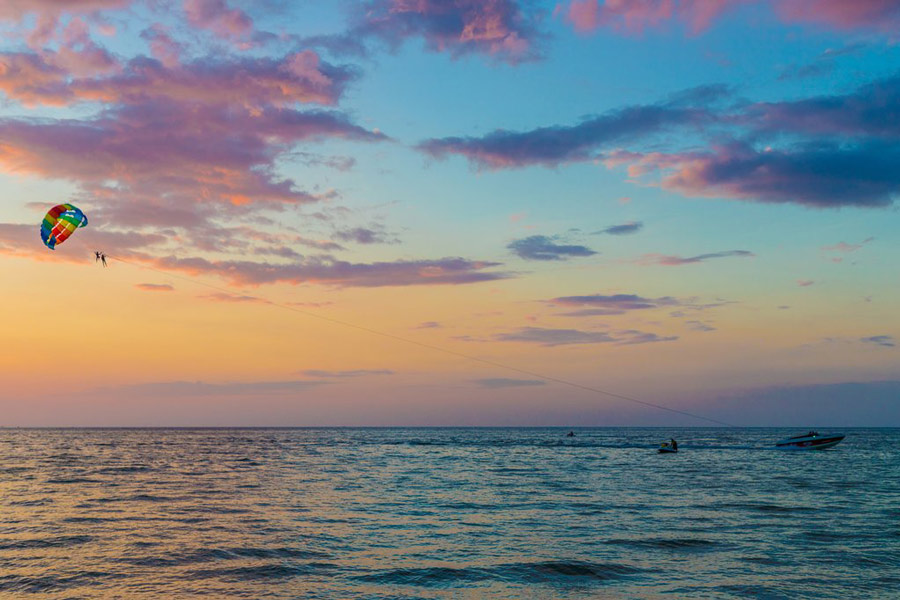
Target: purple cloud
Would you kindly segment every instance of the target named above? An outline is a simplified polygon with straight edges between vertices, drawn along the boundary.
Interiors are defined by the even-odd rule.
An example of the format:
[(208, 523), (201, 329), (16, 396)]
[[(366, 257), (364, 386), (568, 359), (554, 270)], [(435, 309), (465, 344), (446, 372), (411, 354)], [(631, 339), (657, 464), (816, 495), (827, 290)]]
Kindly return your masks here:
[(900, 158), (900, 145), (888, 145), (880, 143), (865, 143), (851, 146), (821, 144), (782, 150), (771, 149), (759, 151), (740, 143), (718, 148), (713, 153), (686, 155), (676, 159), (677, 170), (662, 179), (662, 187), (690, 196), (723, 197), (774, 203), (795, 203), (818, 208), (832, 208), (844, 206), (883, 207), (891, 205), (900, 191), (900, 171), (896, 167)]
[(462, 155), (478, 168), (494, 169), (517, 168), (538, 165), (552, 168), (566, 163), (590, 161), (598, 158), (601, 149), (621, 141), (633, 141), (677, 127), (702, 124), (710, 121), (713, 115), (706, 109), (667, 103), (667, 104), (630, 107), (587, 119), (578, 125), (544, 127), (524, 132), (497, 130), (481, 137), (451, 137), (427, 140), (418, 145), (419, 149), (430, 156), (439, 159), (451, 155)]
[[(631, 33), (638, 33), (673, 22), (685, 23), (692, 34), (699, 34), (724, 13), (745, 4), (746, 0), (652, 0), (613, 2), (597, 0), (571, 0), (565, 17), (577, 31), (584, 33), (601, 28), (610, 28)], [(900, 8), (894, 0), (770, 0), (769, 4), (779, 19), (786, 23), (807, 23), (820, 25), (839, 30), (859, 29), (893, 33), (900, 27)]]
[(627, 330), (616, 333), (621, 336), (617, 343), (618, 345), (632, 345), (648, 343), (666, 342), (678, 340), (679, 336), (661, 336), (655, 333), (643, 332), (636, 330)]
[(596, 255), (597, 253), (589, 248), (579, 245), (561, 245), (554, 242), (555, 238), (541, 235), (537, 235), (513, 241), (506, 247), (521, 258), (528, 260), (548, 261), (559, 260), (566, 260), (571, 257), (582, 257)]
[(34, 224), (16, 224), (0, 223), (0, 254), (6, 254), (46, 260), (59, 260), (73, 262), (93, 262), (93, 251), (99, 248), (113, 252), (127, 254), (138, 254), (142, 251), (156, 247), (167, 240), (164, 236), (157, 234), (147, 234), (136, 231), (105, 231), (91, 226), (80, 229), (62, 245), (58, 246), (51, 257), (44, 246), (39, 243)]
[(573, 329), (558, 329), (531, 327), (524, 327), (512, 332), (497, 334), (492, 338), (497, 341), (522, 342), (539, 344), (543, 346), (552, 347), (563, 345), (584, 344), (611, 343), (618, 345), (628, 345), (678, 340), (677, 336), (662, 337), (654, 333), (648, 333), (635, 330), (626, 330), (618, 332), (614, 335), (605, 332), (585, 331)]
[(509, 273), (485, 270), (501, 265), (494, 262), (468, 260), (461, 258), (446, 258), (434, 260), (400, 260), (391, 262), (353, 263), (329, 257), (311, 257), (287, 264), (261, 263), (248, 261), (220, 260), (215, 261), (197, 257), (189, 258), (171, 256), (160, 258), (145, 257), (139, 259), (161, 269), (180, 271), (193, 275), (212, 275), (222, 277), (237, 285), (257, 285), (279, 283), (318, 283), (349, 287), (370, 287), (424, 285), (457, 285), (499, 280), (511, 277)]
[(562, 345), (579, 344), (612, 343), (618, 340), (604, 332), (595, 332), (570, 329), (555, 329), (531, 327), (524, 327), (514, 332), (498, 334), (493, 337), (498, 341), (521, 342), (534, 343), (550, 347)]
[(538, 58), (540, 54), (537, 44), (544, 36), (537, 31), (538, 12), (515, 0), (371, 0), (356, 13), (360, 16), (347, 34), (306, 39), (307, 43), (320, 45), (334, 52), (365, 53), (365, 41), (372, 39), (380, 40), (395, 49), (410, 38), (422, 38), (427, 49), (434, 52), (447, 52), (456, 57), (471, 54), (489, 55), (513, 65)]
[(544, 380), (533, 380), (502, 378), (484, 378), (474, 380), (474, 382), (481, 387), (491, 389), (496, 389), (520, 387), (530, 387), (547, 385)]
[(617, 235), (624, 235), (636, 233), (643, 227), (643, 222), (632, 222), (634, 221), (612, 226), (592, 233), (596, 235), (602, 234)]
[(140, 283), (135, 285), (136, 288), (145, 291), (150, 291), (154, 292), (163, 291), (163, 292), (174, 291), (174, 287), (170, 285), (165, 284)]
[(361, 227), (357, 227), (338, 231), (333, 236), (341, 241), (352, 242), (365, 245), (376, 244), (390, 244), (397, 243), (398, 240), (386, 233), (382, 227), (371, 228)]
[(612, 315), (623, 314), (629, 311), (659, 308), (664, 307), (679, 306), (683, 303), (673, 297), (646, 298), (633, 294), (618, 294), (610, 295), (594, 294), (592, 295), (558, 297), (547, 301), (557, 306), (572, 307), (588, 307), (587, 309), (563, 314), (567, 316), (579, 316)]
[(186, 381), (158, 382), (96, 389), (94, 393), (110, 394), (148, 395), (160, 397), (209, 396), (238, 395), (272, 395), (291, 394), (305, 391), (329, 383), (325, 381), (303, 380), (289, 381), (267, 381), (212, 383), (197, 381), (192, 382)]
[(844, 253), (851, 253), (856, 251), (875, 240), (875, 237), (870, 237), (857, 244), (850, 244), (843, 241), (831, 246), (825, 246), (821, 248), (824, 251), (832, 251)]
[(801, 100), (751, 104), (719, 116), (719, 122), (749, 129), (748, 142), (736, 139), (718, 142), (706, 151), (659, 152), (643, 153), (620, 150), (611, 153), (603, 159), (610, 168), (626, 162), (631, 178), (639, 178), (655, 172), (661, 176), (660, 187), (689, 196), (730, 198), (769, 203), (793, 203), (820, 208), (848, 206), (883, 207), (892, 205), (900, 192), (900, 170), (896, 169), (900, 154), (900, 121), (896, 116), (900, 101), (900, 76), (894, 76), (866, 84), (847, 94), (817, 96)]
[(209, 300), (217, 302), (230, 303), (259, 303), (268, 304), (269, 301), (257, 297), (245, 295), (232, 294), (220, 292), (217, 292), (197, 297)]
[(339, 379), (378, 375), (392, 375), (396, 372), (386, 369), (360, 369), (335, 371), (311, 369), (300, 371), (302, 375), (324, 379)]
[(867, 83), (849, 94), (821, 96), (794, 101), (759, 103), (747, 108), (745, 118), (747, 123), (758, 129), (776, 132), (789, 131), (814, 135), (829, 134), (896, 139), (900, 138), (900, 118), (896, 117), (900, 102), (900, 75)]
[(652, 254), (647, 254), (635, 261), (637, 264), (648, 265), (677, 266), (702, 262), (711, 259), (729, 257), (752, 257), (756, 255), (751, 252), (744, 250), (731, 250), (704, 254), (688, 257), (681, 257), (672, 255)]
[(895, 347), (896, 343), (892, 335), (876, 335), (874, 336), (860, 338), (860, 342), (866, 343), (873, 344), (885, 347)]
[(59, 0), (4, 0), (0, 5), (0, 20), (10, 19), (15, 20), (20, 20), (26, 15), (35, 13), (44, 18), (56, 19), (63, 14), (88, 14), (125, 8), (131, 4), (134, 0), (67, 0), (63, 3)]
[(298, 189), (292, 180), (279, 180), (275, 174), (275, 164), (288, 144), (332, 137), (374, 142), (385, 138), (350, 123), (341, 113), (327, 111), (300, 112), (292, 109), (270, 108), (252, 112), (242, 109), (163, 102), (113, 109), (91, 120), (48, 122), (0, 118), (0, 135), (5, 143), (0, 149), (0, 163), (21, 172), (78, 182), (91, 196), (98, 221), (119, 226), (152, 225), (196, 228), (212, 221), (209, 203), (218, 205), (217, 223), (226, 215), (238, 216), (259, 208), (279, 209), (285, 206), (318, 202), (323, 197)]
[(184, 0), (184, 9), (189, 23), (195, 27), (209, 30), (221, 37), (234, 40), (248, 37), (253, 32), (253, 23), (251, 18), (244, 12), (239, 9), (229, 8), (224, 0)]
[[(356, 77), (354, 70), (322, 61), (314, 51), (306, 50), (277, 59), (267, 58), (202, 58), (182, 65), (170, 56), (165, 63), (145, 57), (138, 57), (122, 65), (113, 64), (82, 74), (73, 71), (72, 66), (62, 61), (60, 53), (0, 53), (0, 89), (10, 98), (33, 104), (67, 105), (77, 102), (100, 102), (123, 104), (142, 104), (161, 98), (186, 102), (201, 102), (218, 105), (246, 106), (261, 105), (285, 106), (296, 103), (336, 104), (348, 83)], [(150, 34), (151, 41), (160, 39), (158, 34)]]
[(778, 78), (779, 81), (786, 81), (799, 80), (818, 77), (823, 77), (829, 75), (833, 72), (835, 65), (831, 62), (821, 61), (800, 65), (791, 65), (783, 69)]
[(685, 325), (692, 330), (696, 331), (707, 332), (716, 330), (716, 328), (705, 323), (701, 321), (695, 320), (688, 320), (690, 321), (685, 321)]

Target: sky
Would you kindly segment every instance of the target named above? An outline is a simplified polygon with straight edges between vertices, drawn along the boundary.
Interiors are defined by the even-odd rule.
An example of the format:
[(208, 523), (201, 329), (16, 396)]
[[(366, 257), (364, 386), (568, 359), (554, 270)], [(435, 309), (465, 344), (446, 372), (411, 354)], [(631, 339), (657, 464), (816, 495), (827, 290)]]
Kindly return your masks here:
[[(738, 425), (767, 426), (900, 426), (900, 240), (900, 3), (895, 0), (562, 0), (370, 0), (364, 1), (182, 0), (7, 0), (0, 5), (0, 377), (1, 426), (533, 426), (706, 425), (706, 421), (583, 389), (587, 387)], [(90, 221), (52, 251), (41, 242), (40, 222), (51, 206), (77, 205)], [(94, 260), (95, 250), (109, 255), (108, 268)]]

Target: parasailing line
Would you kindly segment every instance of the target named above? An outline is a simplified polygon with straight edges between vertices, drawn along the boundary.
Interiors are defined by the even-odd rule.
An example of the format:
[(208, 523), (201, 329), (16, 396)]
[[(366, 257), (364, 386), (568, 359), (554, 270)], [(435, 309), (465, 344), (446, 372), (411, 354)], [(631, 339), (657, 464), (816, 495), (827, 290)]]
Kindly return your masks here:
[[(400, 336), (354, 323), (326, 316), (262, 298), (267, 304), (309, 317), (391, 339), (471, 361), (555, 383), (613, 398), (728, 427), (736, 427), (736, 425), (712, 418), (639, 399), (549, 375), (456, 351), (446, 348)], [(153, 267), (130, 261), (123, 258), (105, 254), (105, 257), (135, 267), (156, 272), (163, 275), (215, 290), (231, 296), (236, 295), (226, 288), (205, 282), (196, 278), (179, 275)]]

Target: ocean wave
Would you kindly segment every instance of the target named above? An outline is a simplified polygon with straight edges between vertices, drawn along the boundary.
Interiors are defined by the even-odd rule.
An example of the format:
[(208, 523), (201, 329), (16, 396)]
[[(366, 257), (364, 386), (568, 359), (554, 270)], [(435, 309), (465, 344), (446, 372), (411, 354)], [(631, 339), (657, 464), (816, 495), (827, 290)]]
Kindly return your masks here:
[(83, 572), (72, 575), (49, 575), (37, 576), (15, 575), (0, 575), (0, 592), (23, 593), (40, 594), (70, 589), (76, 587), (102, 585), (106, 580), (122, 578), (122, 575), (100, 572)]
[(461, 568), (443, 567), (409, 568), (386, 570), (359, 576), (355, 579), (385, 585), (406, 585), (424, 587), (443, 587), (482, 581), (499, 581), (514, 584), (535, 584), (570, 583), (574, 580), (597, 582), (613, 581), (644, 572), (644, 570), (633, 566), (614, 563), (598, 563), (578, 561), (545, 561), (529, 563), (509, 563), (486, 567), (465, 567)]
[(64, 536), (48, 538), (28, 539), (10, 540), (0, 541), (0, 550), (33, 549), (47, 548), (66, 547), (81, 545), (92, 541), (93, 537), (85, 535), (77, 536)]
[(676, 549), (703, 550), (720, 549), (725, 546), (717, 541), (698, 538), (647, 538), (645, 539), (612, 539), (605, 542), (608, 545), (626, 546), (630, 547), (639, 548)]
[(254, 548), (237, 547), (233, 548), (218, 548), (202, 549), (190, 552), (172, 553), (161, 556), (151, 556), (129, 557), (122, 558), (118, 562), (139, 566), (163, 567), (180, 566), (207, 562), (249, 559), (318, 559), (330, 557), (327, 553), (311, 550), (284, 547), (276, 548)]
[(310, 575), (332, 573), (338, 568), (334, 565), (322, 563), (290, 564), (279, 563), (227, 568), (195, 570), (191, 572), (190, 576), (200, 579), (213, 578), (228, 582), (240, 582), (256, 580), (278, 580)]
[(47, 480), (46, 483), (51, 484), (74, 484), (97, 483), (103, 483), (103, 481), (98, 479), (87, 478), (81, 477), (73, 477), (69, 478), (52, 478)]
[(14, 501), (10, 501), (8, 505), (15, 506), (40, 506), (53, 503), (55, 501), (50, 498), (41, 498), (37, 499), (22, 500)]
[(96, 473), (101, 474), (114, 474), (125, 473), (146, 472), (154, 470), (154, 468), (144, 465), (132, 465), (128, 466), (115, 466), (105, 467), (97, 470)]
[(765, 513), (783, 513), (785, 514), (803, 512), (801, 513), (812, 512), (816, 512), (815, 508), (803, 506), (787, 506), (770, 503), (756, 502), (739, 502), (735, 503), (720, 503), (709, 506), (715, 509), (723, 508), (726, 509), (738, 509), (755, 511)]
[(753, 585), (730, 584), (717, 587), (717, 589), (735, 596), (755, 599), (764, 598), (767, 600), (787, 600), (796, 597), (791, 595), (786, 595), (776, 590), (766, 586)]

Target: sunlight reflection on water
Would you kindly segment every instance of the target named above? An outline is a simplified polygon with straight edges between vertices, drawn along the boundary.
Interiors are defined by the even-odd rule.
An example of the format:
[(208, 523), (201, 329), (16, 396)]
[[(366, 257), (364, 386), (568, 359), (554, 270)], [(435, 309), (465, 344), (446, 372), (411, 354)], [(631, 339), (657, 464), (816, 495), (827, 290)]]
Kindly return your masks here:
[[(889, 597), (900, 585), (900, 452), (900, 430), (847, 430), (848, 439), (835, 449), (808, 453), (781, 453), (770, 446), (792, 431), (757, 429), (583, 429), (570, 439), (560, 429), (10, 430), (0, 430), (0, 593), (54, 598), (173, 597), (320, 598), (388, 597), (401, 598), (724, 597)], [(656, 455), (655, 445), (673, 434), (679, 441), (679, 455)]]

